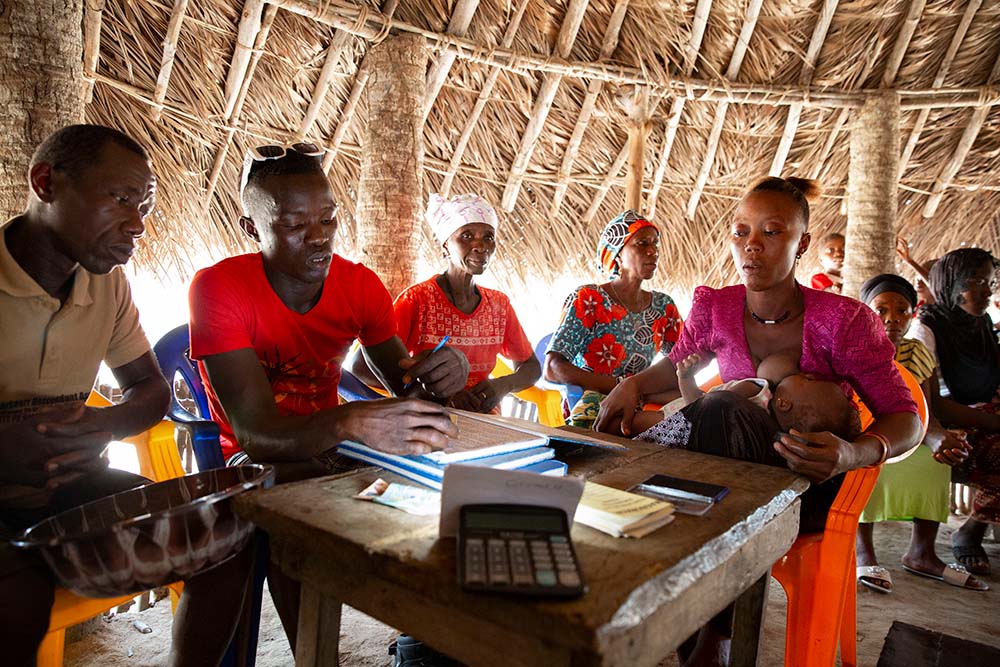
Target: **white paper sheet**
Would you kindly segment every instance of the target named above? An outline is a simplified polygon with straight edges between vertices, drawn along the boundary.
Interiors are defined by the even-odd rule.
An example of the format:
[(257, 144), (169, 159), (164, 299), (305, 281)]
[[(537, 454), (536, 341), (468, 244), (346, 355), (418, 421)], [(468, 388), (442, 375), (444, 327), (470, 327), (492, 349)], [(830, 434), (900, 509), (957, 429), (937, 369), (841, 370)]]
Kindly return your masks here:
[(439, 537), (452, 537), (457, 535), (460, 509), (463, 505), (495, 503), (557, 507), (566, 512), (570, 526), (584, 488), (584, 480), (576, 477), (553, 477), (518, 471), (510, 471), (451, 463), (445, 470), (443, 483)]

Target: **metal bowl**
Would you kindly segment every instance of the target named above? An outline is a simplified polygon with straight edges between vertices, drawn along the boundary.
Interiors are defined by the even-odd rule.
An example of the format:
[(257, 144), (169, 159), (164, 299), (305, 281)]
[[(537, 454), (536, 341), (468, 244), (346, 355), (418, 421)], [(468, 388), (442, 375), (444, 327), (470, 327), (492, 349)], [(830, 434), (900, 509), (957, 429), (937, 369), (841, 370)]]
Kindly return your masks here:
[(124, 491), (58, 514), (27, 529), (12, 543), (17, 547), (38, 550), (51, 568), (60, 584), (82, 596), (95, 597), (119, 596), (160, 586), (201, 573), (228, 560), (245, 546), (253, 532), (253, 524), (234, 513), (230, 502), (233, 497), (253, 489), (273, 486), (274, 469), (266, 465), (244, 465), (210, 470)]

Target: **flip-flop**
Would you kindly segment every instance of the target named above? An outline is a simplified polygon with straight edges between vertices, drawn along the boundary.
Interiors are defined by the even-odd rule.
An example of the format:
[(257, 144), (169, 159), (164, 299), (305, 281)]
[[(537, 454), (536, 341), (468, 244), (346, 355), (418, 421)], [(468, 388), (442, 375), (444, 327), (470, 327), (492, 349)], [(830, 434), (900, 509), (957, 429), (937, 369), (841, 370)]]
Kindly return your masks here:
[(887, 594), (891, 593), (893, 589), (893, 583), (889, 571), (883, 566), (876, 565), (872, 566), (856, 566), (856, 572), (857, 580), (867, 587), (879, 592)]
[[(966, 568), (967, 571), (976, 575), (986, 575), (990, 574), (991, 568), (989, 561), (989, 557), (981, 545), (953, 545), (952, 548), (953, 553), (959, 564)], [(985, 561), (985, 565), (975, 566), (971, 566), (964, 561), (967, 558), (976, 558)]]
[(946, 565), (941, 575), (935, 575), (935, 574), (914, 569), (904, 564), (900, 564), (906, 571), (919, 576), (945, 582), (953, 586), (960, 587), (968, 590), (981, 591), (989, 591), (989, 586), (983, 582), (975, 578), (964, 566), (954, 563)]

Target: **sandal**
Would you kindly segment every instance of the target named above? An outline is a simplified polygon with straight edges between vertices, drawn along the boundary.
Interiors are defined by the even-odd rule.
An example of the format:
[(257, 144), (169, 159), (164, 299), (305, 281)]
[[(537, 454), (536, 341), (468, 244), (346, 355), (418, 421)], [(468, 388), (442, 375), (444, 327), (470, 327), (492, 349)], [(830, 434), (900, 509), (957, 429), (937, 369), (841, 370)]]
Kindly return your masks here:
[(889, 571), (883, 566), (876, 565), (872, 566), (856, 566), (856, 574), (858, 582), (876, 591), (887, 594), (893, 592), (893, 583)]
[[(986, 575), (990, 574), (991, 569), (989, 561), (989, 557), (981, 545), (953, 545), (952, 548), (953, 553), (959, 564), (961, 565), (969, 572), (976, 575)], [(972, 565), (964, 559), (978, 559), (985, 562), (984, 564), (976, 565)]]
[(932, 573), (917, 570), (906, 565), (902, 564), (903, 569), (913, 574), (924, 577), (944, 582), (954, 586), (977, 591), (989, 591), (989, 585), (975, 578), (964, 566), (954, 563), (946, 565), (941, 575), (936, 575)]

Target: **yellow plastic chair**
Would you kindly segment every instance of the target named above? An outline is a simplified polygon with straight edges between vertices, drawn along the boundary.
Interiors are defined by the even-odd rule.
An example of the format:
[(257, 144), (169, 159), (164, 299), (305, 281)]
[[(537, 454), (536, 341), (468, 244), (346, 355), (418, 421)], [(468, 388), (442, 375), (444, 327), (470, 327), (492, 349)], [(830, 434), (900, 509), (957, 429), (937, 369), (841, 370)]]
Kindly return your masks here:
[[(543, 389), (536, 386), (532, 386), (513, 394), (516, 398), (532, 403), (536, 406), (538, 414), (538, 421), (544, 425), (552, 427), (565, 426), (562, 408), (562, 398), (559, 391)], [(495, 378), (513, 374), (513, 370), (504, 359), (498, 356), (496, 365), (490, 375)]]
[[(118, 597), (96, 599), (82, 597), (64, 588), (57, 588), (48, 631), (37, 652), (37, 667), (59, 667), (63, 664), (65, 633), (67, 628), (83, 622), (130, 600), (142, 591)], [(177, 449), (174, 437), (174, 426), (172, 422), (164, 420), (142, 433), (123, 440), (136, 448), (142, 475), (157, 482), (180, 476), (185, 474)], [(172, 610), (176, 609), (183, 586), (181, 581), (169, 585)], [(93, 391), (87, 401), (87, 405), (100, 407), (113, 405), (108, 399)]]

